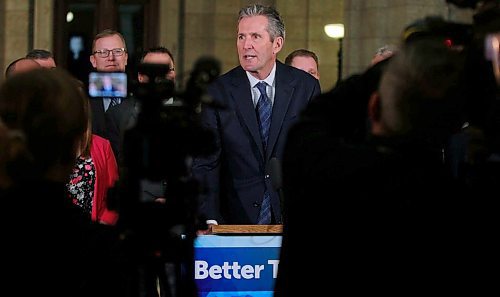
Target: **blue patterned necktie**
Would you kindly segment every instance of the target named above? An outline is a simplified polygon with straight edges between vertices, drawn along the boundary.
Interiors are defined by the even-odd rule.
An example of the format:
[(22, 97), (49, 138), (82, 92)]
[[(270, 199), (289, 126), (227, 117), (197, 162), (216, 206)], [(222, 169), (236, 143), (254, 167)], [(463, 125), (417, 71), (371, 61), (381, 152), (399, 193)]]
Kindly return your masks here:
[[(260, 82), (256, 85), (261, 94), (257, 103), (256, 110), (258, 118), (261, 137), (264, 150), (264, 152), (267, 148), (267, 144), (269, 135), (269, 131), (271, 120), (271, 114), (272, 108), (271, 101), (267, 95), (265, 82)], [(266, 188), (262, 203), (260, 212), (258, 220), (258, 224), (271, 224), (271, 209), (270, 196)]]
[(120, 104), (120, 100), (119, 102), (120, 99), (116, 97), (112, 97), (110, 98), (110, 102), (108, 108), (108, 109), (119, 104)]
[(261, 94), (257, 103), (256, 109), (258, 117), (261, 136), (262, 142), (265, 151), (266, 149), (269, 135), (269, 131), (271, 120), (271, 110), (272, 112), (271, 100), (268, 98), (266, 90), (266, 82), (260, 82), (256, 85)]

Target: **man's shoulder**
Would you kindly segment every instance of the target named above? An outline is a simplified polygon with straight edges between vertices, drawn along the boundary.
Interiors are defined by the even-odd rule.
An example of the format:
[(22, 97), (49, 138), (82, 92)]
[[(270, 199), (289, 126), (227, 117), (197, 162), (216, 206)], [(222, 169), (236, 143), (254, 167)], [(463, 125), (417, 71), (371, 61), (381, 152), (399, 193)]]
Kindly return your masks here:
[(103, 98), (101, 97), (90, 97), (89, 102), (90, 102), (90, 106), (93, 114), (100, 113), (104, 113), (104, 109)]
[(109, 114), (111, 116), (118, 116), (133, 110), (135, 105), (135, 100), (131, 98), (123, 99), (122, 97), (122, 103), (119, 104), (111, 107), (107, 110), (106, 114)]
[(310, 74), (304, 71), (299, 69), (282, 63), (277, 60), (276, 74), (276, 78), (277, 84), (284, 86), (288, 86), (293, 88), (297, 88), (306, 92), (314, 92), (317, 96), (321, 91), (319, 81), (314, 77)]
[(225, 88), (231, 86), (238, 86), (245, 82), (249, 81), (246, 77), (245, 72), (241, 66), (237, 66), (225, 73), (216, 78), (209, 86), (208, 90), (210, 91), (211, 90)]
[(245, 74), (245, 72), (241, 66), (236, 66), (225, 73), (219, 76), (216, 80), (222, 81), (235, 78), (241, 76)]
[(307, 72), (292, 66), (284, 64), (278, 61), (276, 62), (277, 66), (276, 68), (277, 76), (281, 75), (293, 78), (296, 78), (302, 81), (309, 83), (313, 83), (318, 80), (317, 79)]

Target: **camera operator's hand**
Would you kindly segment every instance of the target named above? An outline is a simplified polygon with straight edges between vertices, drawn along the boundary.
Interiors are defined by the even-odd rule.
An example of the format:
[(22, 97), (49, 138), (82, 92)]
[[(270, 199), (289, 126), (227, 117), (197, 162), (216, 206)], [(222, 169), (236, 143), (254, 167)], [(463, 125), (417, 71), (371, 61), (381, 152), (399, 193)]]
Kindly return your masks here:
[(158, 197), (153, 201), (156, 203), (165, 204), (166, 202), (166, 198), (162, 197)]
[(201, 230), (197, 230), (196, 234), (197, 236), (202, 235), (208, 235), (212, 234), (212, 226), (215, 224), (207, 224), (208, 228), (206, 229)]

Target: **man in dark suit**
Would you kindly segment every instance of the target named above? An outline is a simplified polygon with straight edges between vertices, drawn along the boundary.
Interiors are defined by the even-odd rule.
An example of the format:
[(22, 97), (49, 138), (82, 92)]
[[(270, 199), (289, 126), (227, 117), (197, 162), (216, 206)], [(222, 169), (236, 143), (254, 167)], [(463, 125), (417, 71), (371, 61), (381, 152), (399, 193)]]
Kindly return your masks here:
[[(267, 169), (271, 159), (281, 159), (285, 140), (288, 130), (311, 99), (320, 93), (320, 87), (317, 80), (305, 72), (281, 63), (276, 58), (284, 43), (285, 29), (279, 13), (273, 8), (255, 4), (240, 10), (238, 24), (237, 46), (240, 65), (217, 79), (209, 86), (208, 91), (217, 106), (225, 106), (222, 109), (208, 106), (202, 109), (202, 125), (214, 133), (217, 147), (215, 153), (207, 156), (197, 156), (194, 160), (192, 170), (194, 176), (205, 188), (200, 199), (200, 211), (209, 224), (278, 224), (282, 222), (280, 199), (277, 189), (273, 188), (270, 177), (274, 174)], [(261, 99), (272, 105), (271, 114), (258, 111)], [(264, 221), (261, 211), (270, 207), (270, 220)], [(270, 126), (266, 130), (264, 123), (270, 121)]]
[[(108, 29), (101, 32), (94, 37), (92, 48), (92, 53), (90, 57), (90, 61), (94, 69), (99, 72), (125, 72), (125, 68), (127, 64), (128, 56), (126, 48), (125, 40), (121, 33)], [(116, 105), (121, 103), (121, 98), (105, 97), (98, 98), (92, 98), (91, 102), (92, 120), (92, 133), (103, 137), (108, 138), (108, 134), (105, 121), (105, 113), (110, 106)]]

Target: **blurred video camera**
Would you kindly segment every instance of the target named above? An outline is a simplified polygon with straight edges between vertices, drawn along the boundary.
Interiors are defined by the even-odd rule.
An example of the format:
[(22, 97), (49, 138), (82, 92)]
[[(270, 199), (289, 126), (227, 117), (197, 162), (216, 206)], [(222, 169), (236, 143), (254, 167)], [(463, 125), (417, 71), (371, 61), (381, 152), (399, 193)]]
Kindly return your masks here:
[(127, 87), (127, 77), (126, 73), (122, 72), (90, 72), (88, 82), (88, 94), (90, 98), (114, 97), (118, 97), (123, 98), (127, 97), (128, 88)]
[(138, 65), (138, 73), (148, 78), (139, 82), (134, 80), (129, 83), (129, 104), (133, 104), (136, 117), (135, 122), (124, 132), (122, 151), (123, 155), (118, 198), (118, 206), (120, 214), (119, 224), (125, 231), (125, 239), (132, 247), (140, 270), (145, 270), (136, 281), (143, 287), (150, 283), (152, 275), (159, 276), (161, 288), (169, 287), (163, 267), (164, 263), (175, 263), (174, 287), (178, 292), (175, 296), (189, 296), (194, 286), (194, 277), (192, 273), (192, 263), (193, 243), (197, 230), (204, 228), (205, 220), (199, 219), (197, 213), (198, 183), (191, 178), (190, 169), (191, 159), (201, 154), (211, 153), (215, 146), (212, 134), (201, 127), (199, 106), (205, 100), (206, 86), (220, 74), (219, 64), (215, 59), (206, 67), (201, 69), (195, 65), (184, 92), (176, 92), (174, 82), (167, 78), (171, 65), (142, 63)]
[(402, 38), (405, 44), (407, 44), (417, 40), (426, 39), (430, 39), (440, 41), (445, 45), (451, 48), (468, 46), (472, 42), (473, 36), (473, 25), (446, 21), (441, 16), (427, 16), (412, 23), (405, 28), (402, 35)]
[[(207, 86), (219, 73), (218, 69), (215, 76), (209, 73), (211, 68), (200, 73), (193, 71), (184, 92), (176, 92), (174, 82), (166, 78), (166, 74), (170, 71), (169, 65), (143, 63), (138, 66), (138, 72), (148, 77), (147, 82), (132, 82), (131, 91), (132, 96), (138, 101), (140, 106), (136, 125), (131, 131), (127, 131), (129, 139), (124, 142), (125, 164), (139, 173), (141, 178), (146, 178), (154, 181), (176, 179), (188, 175), (188, 159), (192, 156), (209, 153), (213, 148), (211, 135), (201, 128), (199, 116), (199, 106), (203, 100)], [(207, 84), (202, 85), (193, 82), (199, 80), (199, 76), (206, 76)], [(218, 63), (209, 67), (217, 67)]]
[(139, 99), (142, 104), (150, 105), (161, 104), (163, 99), (172, 98), (175, 94), (175, 86), (173, 81), (166, 77), (170, 70), (170, 65), (162, 64), (140, 63), (137, 69), (139, 73), (148, 77), (148, 81), (146, 82), (132, 81), (131, 89), (131, 93)]
[(467, 24), (447, 21), (438, 16), (430, 16), (417, 20), (406, 27), (401, 36), (405, 44), (425, 38), (441, 42), (452, 50), (461, 51), (465, 56), (464, 94), (466, 98), (466, 109), (465, 122), (483, 127), (491, 125), (491, 121), (498, 121), (491, 116), (496, 117), (497, 110), (492, 116), (492, 111), (495, 107), (500, 89), (500, 64), (499, 60), (500, 26), (500, 0), (478, 1), (457, 1), (447, 0), (447, 2), (454, 4), (461, 8), (475, 9), (472, 24)]
[[(464, 51), (468, 58), (468, 73), (472, 79), (478, 75), (487, 82), (479, 88), (493, 88), (500, 89), (500, 63), (499, 59), (500, 37), (500, 0), (446, 0), (446, 2), (455, 5), (460, 8), (475, 9), (472, 24), (467, 24), (447, 21), (438, 16), (430, 16), (416, 21), (405, 28), (402, 37), (405, 43), (424, 38), (431, 39), (440, 40), (447, 46), (455, 50)], [(493, 86), (487, 86), (493, 82)]]
[(500, 153), (500, 103), (500, 0), (446, 0), (446, 2), (463, 9), (473, 9), (473, 23), (467, 24), (447, 21), (440, 17), (427, 17), (416, 21), (405, 28), (402, 38), (405, 44), (424, 38), (436, 40), (443, 43), (452, 50), (458, 51), (464, 54), (464, 75), (462, 84), (463, 92), (459, 95), (464, 97), (463, 120), (463, 128), (470, 127), (478, 128), (484, 136), (484, 145), (487, 149), (486, 155)]

